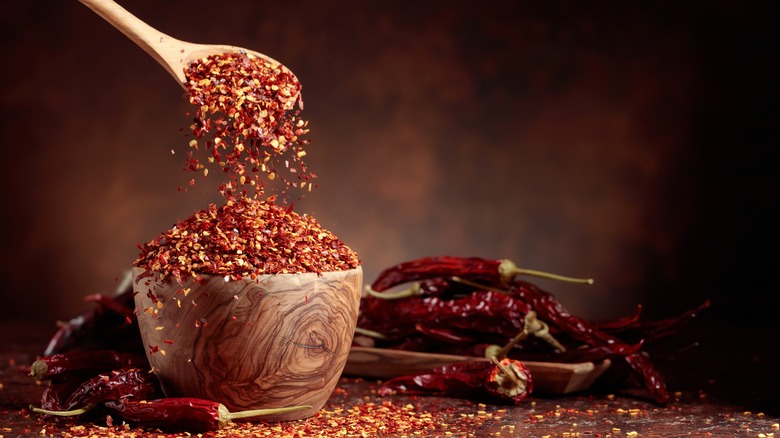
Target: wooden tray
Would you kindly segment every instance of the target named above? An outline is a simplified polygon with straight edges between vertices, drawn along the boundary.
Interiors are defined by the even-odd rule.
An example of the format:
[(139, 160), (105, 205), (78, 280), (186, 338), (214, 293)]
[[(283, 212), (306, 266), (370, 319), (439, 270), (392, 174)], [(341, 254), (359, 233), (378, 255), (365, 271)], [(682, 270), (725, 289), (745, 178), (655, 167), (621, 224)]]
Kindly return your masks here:
[[(461, 356), (353, 346), (350, 351), (343, 374), (354, 376), (388, 379), (394, 377), (427, 371), (434, 368), (458, 362), (471, 361), (485, 361), (489, 359), (469, 356)], [(552, 394), (563, 394), (589, 389), (610, 365), (609, 359), (595, 364), (590, 362), (569, 364), (545, 362), (524, 362), (532, 375), (534, 387), (534, 392)]]

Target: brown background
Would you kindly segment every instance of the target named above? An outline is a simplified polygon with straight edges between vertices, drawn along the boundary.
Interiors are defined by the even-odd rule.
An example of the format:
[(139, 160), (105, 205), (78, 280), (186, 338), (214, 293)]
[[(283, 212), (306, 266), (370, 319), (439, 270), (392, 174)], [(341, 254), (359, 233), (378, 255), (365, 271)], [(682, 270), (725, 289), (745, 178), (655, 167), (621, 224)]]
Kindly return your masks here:
[[(441, 254), (510, 258), (527, 267), (598, 279), (593, 288), (538, 282), (559, 296), (572, 312), (591, 318), (619, 317), (643, 302), (649, 316), (667, 316), (711, 298), (714, 303), (703, 324), (754, 328), (771, 352), (779, 346), (768, 330), (775, 327), (779, 301), (776, 274), (778, 176), (771, 150), (778, 144), (777, 4), (772, 2), (609, 2), (583, 8), (576, 2), (541, 2), (516, 6), (501, 2), (318, 2), (126, 0), (123, 6), (166, 33), (185, 40), (235, 44), (267, 53), (289, 66), (300, 77), (311, 132), (308, 165), (319, 177), (320, 189), (295, 202), (296, 211), (310, 213), (360, 253), (369, 282), (383, 268), (406, 259)], [(3, 319), (39, 319), (47, 324), (83, 311), (82, 295), (109, 291), (138, 253), (136, 246), (219, 197), (210, 183), (183, 194), (176, 190), (192, 176), (182, 172), (188, 106), (175, 82), (147, 55), (78, 1), (39, 0), (0, 3), (0, 100), (3, 168), (0, 174), (5, 225), (0, 229)]]

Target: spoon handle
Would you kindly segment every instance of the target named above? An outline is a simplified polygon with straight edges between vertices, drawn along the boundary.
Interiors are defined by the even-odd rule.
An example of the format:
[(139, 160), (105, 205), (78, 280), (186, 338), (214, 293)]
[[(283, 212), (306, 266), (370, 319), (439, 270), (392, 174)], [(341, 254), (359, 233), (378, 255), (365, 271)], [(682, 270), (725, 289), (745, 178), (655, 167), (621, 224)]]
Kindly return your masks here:
[(182, 84), (186, 81), (183, 69), (184, 61), (189, 44), (173, 38), (157, 30), (135, 16), (112, 0), (79, 0), (84, 4), (124, 34), (156, 60), (172, 75)]

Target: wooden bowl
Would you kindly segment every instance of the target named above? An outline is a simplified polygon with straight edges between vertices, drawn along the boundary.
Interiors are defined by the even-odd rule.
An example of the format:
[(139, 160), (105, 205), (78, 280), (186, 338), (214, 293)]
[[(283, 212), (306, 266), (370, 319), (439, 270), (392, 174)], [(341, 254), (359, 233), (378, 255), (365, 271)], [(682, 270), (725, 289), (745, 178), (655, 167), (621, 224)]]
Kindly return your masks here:
[(263, 420), (280, 421), (306, 418), (317, 412), (327, 400), (335, 387), (346, 363), (358, 315), (362, 276), (362, 268), (338, 272), (266, 275), (253, 280), (227, 281), (221, 276), (202, 275), (200, 283), (192, 279), (182, 285), (169, 277), (162, 281), (158, 275), (149, 276), (143, 268), (134, 267), (133, 272), (136, 309), (141, 333), (153, 371), (158, 377), (167, 396), (197, 397), (222, 403), (232, 412), (254, 409), (303, 405), (312, 405), (311, 409), (264, 417)]

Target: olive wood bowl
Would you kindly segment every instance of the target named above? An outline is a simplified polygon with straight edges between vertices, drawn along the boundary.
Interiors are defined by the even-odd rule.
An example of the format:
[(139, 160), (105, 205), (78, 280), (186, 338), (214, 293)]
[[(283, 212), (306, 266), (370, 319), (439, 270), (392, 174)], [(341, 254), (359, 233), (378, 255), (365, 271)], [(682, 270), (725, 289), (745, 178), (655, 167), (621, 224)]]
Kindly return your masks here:
[(152, 369), (159, 379), (165, 394), (170, 397), (196, 397), (223, 403), (231, 412), (266, 408), (311, 405), (310, 409), (263, 417), (263, 420), (282, 421), (301, 419), (315, 414), (325, 403), (338, 382), (348, 357), (358, 314), (362, 277), (362, 268), (336, 272), (264, 275), (255, 279), (227, 280), (222, 276), (200, 275), (200, 281), (192, 279), (180, 284), (170, 276), (162, 279), (158, 273), (149, 274), (144, 268), (133, 267), (136, 310), (141, 334)]

